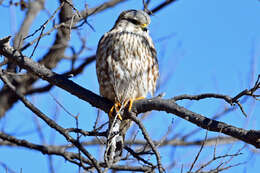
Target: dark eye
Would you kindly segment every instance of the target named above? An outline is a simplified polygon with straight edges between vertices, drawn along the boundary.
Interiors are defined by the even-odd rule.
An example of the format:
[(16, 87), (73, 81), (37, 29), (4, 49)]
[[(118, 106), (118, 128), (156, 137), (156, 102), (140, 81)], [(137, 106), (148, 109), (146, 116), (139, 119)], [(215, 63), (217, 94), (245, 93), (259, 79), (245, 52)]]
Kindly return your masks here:
[(128, 19), (128, 21), (136, 25), (140, 25), (140, 22), (134, 19)]

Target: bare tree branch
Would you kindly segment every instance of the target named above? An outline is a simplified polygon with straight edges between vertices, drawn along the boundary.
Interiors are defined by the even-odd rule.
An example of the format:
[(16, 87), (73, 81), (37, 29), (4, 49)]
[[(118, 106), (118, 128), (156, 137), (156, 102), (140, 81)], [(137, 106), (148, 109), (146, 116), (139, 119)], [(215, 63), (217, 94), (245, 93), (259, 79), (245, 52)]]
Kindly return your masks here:
[(135, 115), (131, 114), (130, 115), (130, 119), (131, 119), (138, 125), (141, 130), (144, 137), (152, 149), (155, 154), (157, 161), (158, 169), (160, 173), (164, 172), (164, 169), (161, 163), (161, 160), (160, 155), (157, 149), (147, 132), (144, 126), (139, 119), (137, 119)]
[[(192, 163), (192, 164), (188, 172), (191, 172), (193, 168), (201, 153), (204, 147), (205, 143), (206, 142), (203, 142), (194, 160)], [(208, 140), (207, 139), (208, 131), (206, 131), (206, 133), (204, 141)]]
[[(56, 36), (56, 38), (52, 46), (47, 53), (39, 62), (43, 64), (48, 68), (52, 69), (52, 68), (56, 67), (57, 63), (61, 60), (66, 49), (70, 36), (70, 32), (71, 30), (65, 27), (59, 27)], [(0, 98), (1, 107), (0, 108), (0, 117), (5, 115), (5, 113), (18, 99), (14, 93), (9, 91), (8, 87), (3, 87), (1, 91), (0, 92), (1, 97)], [(33, 83), (37, 81), (39, 79), (35, 76), (27, 75), (13, 81), (17, 87), (18, 90), (23, 93), (31, 87)], [(59, 13), (60, 23), (63, 23), (67, 24), (72, 23), (70, 19), (72, 15), (72, 10), (70, 6), (69, 6), (66, 2)], [(62, 4), (63, 1), (64, 0), (60, 0)]]
[(107, 9), (116, 5), (122, 2), (127, 1), (125, 0), (111, 0), (109, 1), (104, 3), (94, 8), (90, 9), (86, 9), (80, 12), (80, 15), (81, 17), (75, 19), (76, 24), (77, 23), (82, 20), (84, 20), (89, 16), (93, 15)]
[[(85, 59), (83, 63), (76, 68), (64, 73), (62, 75), (66, 77), (74, 77), (82, 73), (85, 67), (93, 62), (94, 62), (95, 58), (96, 58), (95, 55), (93, 56), (91, 56)], [(46, 92), (50, 90), (53, 86), (54, 85), (48, 84), (47, 85), (42, 87), (30, 89), (24, 94), (26, 95), (30, 95), (30, 94)]]
[[(20, 8), (27, 11), (20, 27), (10, 46), (11, 37), (0, 39), (0, 79), (3, 83), (0, 93), (0, 119), (6, 114), (5, 118), (1, 119), (0, 140), (0, 146), (6, 146), (15, 149), (24, 148), (42, 153), (42, 157), (46, 157), (50, 172), (57, 172), (53, 159), (57, 157), (69, 161), (69, 166), (78, 166), (78, 172), (94, 172), (121, 171), (144, 172), (173, 172), (173, 168), (181, 168), (181, 172), (185, 172), (184, 168), (189, 172), (220, 172), (243, 163), (234, 164), (232, 158), (239, 156), (241, 150), (234, 154), (225, 153), (219, 154), (218, 146), (225, 144), (226, 146), (236, 150), (233, 146), (241, 145), (240, 141), (245, 142), (244, 146), (248, 148), (248, 152), (257, 153), (257, 148), (260, 148), (260, 131), (256, 129), (246, 129), (257, 100), (260, 100), (260, 74), (256, 74), (256, 68), (255, 61), (257, 57), (255, 53), (250, 73), (250, 85), (248, 89), (243, 88), (234, 95), (218, 93), (204, 93), (195, 95), (183, 94), (165, 100), (163, 93), (154, 98), (135, 101), (130, 112), (126, 109), (122, 110), (128, 119), (136, 123), (124, 142), (123, 158), (117, 163), (109, 166), (103, 159), (105, 140), (109, 136), (107, 131), (108, 126), (107, 117), (103, 116), (102, 111), (108, 113), (114, 103), (73, 82), (74, 76), (83, 74), (84, 69), (96, 59), (95, 54), (86, 58), (82, 58), (86, 52), (93, 51), (89, 38), (89, 29), (96, 30), (89, 22), (89, 17), (103, 12), (107, 9), (111, 9), (125, 0), (107, 0), (99, 3), (93, 9), (90, 2), (85, 2), (85, 9), (78, 10), (72, 0), (59, 0), (59, 4), (51, 11), (45, 5), (45, 0), (34, 0), (27, 2), (23, 0), (11, 1), (7, 6), (0, 0), (0, 8)], [(60, 102), (51, 94), (57, 104), (77, 121), (69, 127), (61, 126), (57, 117), (60, 109), (56, 105), (53, 111), (55, 116), (49, 116), (45, 114), (36, 106), (25, 97), (29, 95), (50, 91), (54, 87), (58, 87), (88, 103), (97, 109), (97, 115), (84, 115), (97, 117), (92, 130), (86, 130), (90, 126), (79, 127), (79, 114), (74, 115)], [(17, 101), (24, 104), (34, 114), (33, 121), (35, 128), (31, 128), (20, 131), (20, 123), (11, 131), (9, 131), (9, 114), (7, 113)], [(147, 121), (153, 110), (165, 112), (169, 114), (156, 113), (151, 116), (170, 116), (171, 122), (166, 133), (160, 134), (161, 138), (156, 138), (149, 133), (142, 122)], [(192, 100), (187, 103), (192, 103), (196, 100), (208, 99), (208, 103), (214, 99), (223, 100), (221, 105), (217, 106), (217, 112), (211, 115), (199, 114), (189, 110), (189, 105), (183, 107), (177, 102), (185, 99)], [(241, 128), (219, 121), (219, 117), (239, 109), (245, 115), (249, 115), (245, 127)], [(172, 6), (178, 0), (159, 0), (156, 6), (152, 6), (151, 0), (142, 0), (144, 10), (151, 15)], [(166, 161), (163, 152), (170, 151), (175, 156), (175, 152), (178, 146), (185, 147), (191, 146), (190, 149), (199, 148), (197, 155), (189, 152), (183, 157), (184, 163), (180, 162), (181, 158), (173, 157), (170, 161)], [(50, 39), (55, 41), (47, 45), (45, 55), (31, 59), (22, 51), (30, 51), (29, 56), (37, 52), (43, 45), (43, 39)], [(30, 29), (39, 11), (41, 15), (46, 12), (48, 17), (34, 31)], [(52, 70), (65, 60), (69, 65), (64, 73), (57, 74)], [(201, 132), (201, 130), (219, 132), (211, 137), (194, 137), (195, 133)], [(0, 163), (0, 168), (8, 172), (13, 172), (9, 161), (4, 161)], [(214, 154), (209, 156), (203, 161), (201, 156), (207, 145), (207, 150), (214, 147)], [(28, 136), (37, 134), (41, 143), (32, 143)], [(66, 140), (61, 144), (55, 144), (54, 140), (57, 134)], [(194, 125), (191, 129), (180, 125), (188, 121)], [(43, 79), (48, 83), (40, 86), (33, 84), (38, 83)], [(38, 117), (45, 122), (39, 125)], [(23, 43), (27, 37), (31, 37), (27, 43)], [(75, 35), (72, 43), (70, 43), (70, 37)], [(51, 130), (51, 135), (47, 135), (46, 130)], [(175, 120), (175, 115), (182, 119)], [(163, 83), (168, 80), (162, 77)], [(196, 158), (188, 161), (187, 156), (191, 158)], [(74, 44), (74, 39), (77, 39), (77, 44)], [(216, 106), (214, 101), (211, 106)], [(143, 136), (139, 137), (141, 132)]]
[(165, 7), (172, 3), (178, 1), (176, 0), (164, 0), (166, 1), (160, 4), (156, 7), (151, 10), (152, 13), (155, 13)]
[(23, 38), (27, 36), (30, 28), (33, 22), (37, 16), (37, 15), (44, 7), (45, 0), (36, 0), (34, 1), (30, 1), (29, 3), (28, 10), (26, 14), (25, 19), (24, 19), (20, 29), (18, 33), (16, 35), (14, 39), (14, 46), (17, 50), (18, 49), (23, 45)]
[[(216, 139), (217, 141), (218, 139), (218, 143), (217, 145), (221, 145), (233, 143), (239, 141), (235, 138), (229, 137), (211, 137), (213, 138), (208, 138), (206, 141), (202, 140), (186, 141), (175, 139), (171, 140), (167, 140), (162, 143), (156, 142), (158, 141), (153, 141), (153, 143), (159, 147), (170, 146), (198, 146), (202, 145), (203, 141), (205, 144), (205, 146), (212, 146), (216, 145)], [(127, 145), (147, 145), (147, 141), (145, 140), (133, 140), (135, 141), (130, 140), (126, 140), (125, 143)], [(99, 142), (101, 141), (96, 139), (92, 140), (83, 142), (80, 143), (85, 146), (104, 145), (104, 144)], [(90, 134), (85, 136), (106, 136), (105, 133), (106, 132), (94, 132), (96, 131), (86, 132), (84, 130), (83, 134)], [(11, 143), (2, 141), (0, 141), (0, 146), (16, 146)], [(69, 148), (73, 148), (76, 146), (69, 144), (65, 145), (56, 146), (54, 147)], [(70, 129), (66, 129), (70, 132), (72, 131)], [(78, 130), (81, 131), (81, 129)]]
[(95, 168), (96, 168), (98, 172), (101, 172), (100, 167), (98, 166), (99, 164), (95, 158), (76, 140), (71, 137), (65, 129), (60, 126), (43, 113), (26, 99), (23, 95), (19, 93), (16, 89), (10, 82), (5, 75), (1, 69), (0, 73), (0, 77), (5, 83), (19, 98), (24, 104), (24, 105), (37, 115), (40, 118), (44, 121), (51, 127), (53, 128), (66, 138), (66, 140), (67, 140), (72, 143), (86, 155), (93, 164)]
[[(15, 37), (13, 42), (13, 46), (17, 49), (19, 49), (23, 44), (23, 37), (27, 36), (28, 33), (30, 28), (38, 13), (42, 10), (44, 6), (45, 0), (36, 0), (34, 1), (30, 1), (28, 7), (25, 17), (19, 30)], [(13, 94), (9, 92), (8, 88), (5, 87), (4, 86), (0, 92), (1, 97), (0, 98), (0, 106), (1, 104), (0, 111), (0, 118), (4, 115), (5, 111), (9, 109), (11, 107), (12, 103), (16, 101), (17, 100)], [(9, 62), (7, 67), (9, 72), (15, 72), (16, 70), (16, 64), (13, 64)]]
[[(30, 25), (34, 18), (31, 18), (36, 15), (35, 11), (40, 10), (44, 5), (44, 0), (37, 0), (31, 7), (37, 6), (37, 8), (33, 8), (32, 12), (28, 11), (27, 15), (30, 22), (26, 22), (27, 20), (25, 18), (24, 24), (24, 28), (28, 28), (26, 30), (21, 27), (20, 32), (17, 36), (15, 40), (15, 45), (19, 46), (14, 48), (19, 48), (23, 46), (24, 49), (32, 45), (35, 41), (39, 42), (44, 35), (48, 34), (57, 28), (57, 32), (55, 40), (53, 44), (49, 50), (43, 58), (39, 62), (44, 65), (48, 68), (51, 69), (57, 66), (60, 61), (64, 55), (65, 50), (67, 47), (71, 32), (71, 28), (79, 22), (83, 20), (85, 21), (82, 23), (87, 23), (87, 17), (100, 12), (104, 10), (112, 7), (122, 2), (124, 2), (127, 0), (112, 0), (105, 2), (98, 6), (90, 9), (87, 8), (79, 13), (77, 9), (74, 6), (71, 0), (60, 0), (60, 4), (61, 3), (65, 2), (65, 4), (61, 10), (59, 15), (59, 19), (60, 23), (56, 26), (49, 32), (43, 33), (37, 38), (32, 42), (24, 46), (23, 45), (23, 40), (22, 38), (28, 35), (28, 30)], [(48, 91), (52, 86), (48, 86), (31, 91), (32, 86), (39, 78), (28, 75), (21, 78), (17, 78), (15, 82), (18, 89), (24, 94), (28, 92), (31, 93)], [(0, 117), (4, 116), (6, 111), (11, 108), (13, 104), (17, 101), (17, 97), (4, 86), (0, 92), (1, 97), (0, 98), (0, 102), (2, 106), (0, 108)], [(160, 5), (156, 9), (161, 9), (172, 2), (166, 1)], [(76, 11), (77, 15), (73, 13), (73, 9)], [(34, 15), (28, 15), (33, 13)], [(30, 9), (30, 4), (28, 8)], [(159, 10), (152, 11), (155, 12)]]
[[(80, 165), (80, 163), (75, 161), (75, 159), (77, 160), (81, 160), (85, 163), (87, 164), (91, 164), (91, 162), (87, 159), (83, 157), (79, 158), (79, 157), (78, 153), (69, 152), (65, 151), (66, 147), (49, 146), (34, 144), (25, 140), (18, 139), (14, 137), (9, 135), (2, 132), (0, 132), (0, 139), (13, 144), (14, 145), (23, 147), (36, 150), (42, 152), (43, 154), (56, 155), (60, 156), (72, 163), (88, 168), (83, 165)], [(152, 168), (144, 166), (143, 167), (137, 166), (114, 165), (113, 165), (112, 164), (111, 169), (124, 171), (122, 170), (135, 171), (148, 172), (152, 170)], [(106, 164), (101, 162), (99, 166), (104, 167), (106, 167)]]
[[(231, 136), (253, 145), (257, 148), (260, 148), (260, 131), (252, 130), (247, 130), (230, 125), (220, 121), (213, 120), (184, 108), (175, 103), (172, 99), (152, 98), (154, 99), (147, 99), (141, 100), (134, 102), (132, 110), (134, 112), (137, 114), (142, 113), (153, 110), (163, 111), (174, 114), (204, 129), (211, 131), (220, 132), (227, 135)], [(35, 62), (31, 59), (23, 55), (10, 46), (8, 42), (11, 37), (8, 37), (0, 40), (0, 54), (6, 57), (11, 61), (23, 68), (54, 85), (55, 85), (67, 91), (81, 99), (87, 101), (93, 106), (103, 110), (108, 113), (113, 104), (112, 102), (95, 94), (91, 91), (87, 90), (68, 79), (63, 76), (57, 74), (48, 69), (41, 65)], [(256, 83), (256, 86), (253, 87), (255, 91), (260, 87), (259, 83)]]

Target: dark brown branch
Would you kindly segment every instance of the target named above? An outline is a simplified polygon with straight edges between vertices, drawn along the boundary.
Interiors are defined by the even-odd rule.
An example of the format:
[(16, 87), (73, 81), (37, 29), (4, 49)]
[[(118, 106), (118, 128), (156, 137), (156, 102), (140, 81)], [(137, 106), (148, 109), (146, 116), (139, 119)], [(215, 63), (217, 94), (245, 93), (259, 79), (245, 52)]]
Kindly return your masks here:
[(75, 19), (75, 22), (80, 22), (78, 21), (84, 20), (89, 16), (93, 15), (107, 9), (112, 7), (122, 2), (127, 1), (125, 0), (111, 0), (109, 1), (104, 3), (94, 8), (88, 9), (86, 9), (80, 12), (80, 15), (81, 17)]
[(28, 108), (46, 123), (51, 127), (53, 128), (62, 135), (66, 138), (66, 140), (72, 143), (87, 156), (99, 173), (100, 171), (101, 173), (100, 167), (98, 166), (99, 164), (95, 158), (76, 140), (71, 137), (65, 129), (60, 126), (43, 113), (36, 107), (25, 98), (22, 94), (18, 92), (14, 86), (10, 83), (5, 75), (1, 69), (0, 73), (0, 77), (4, 82), (19, 98), (24, 104), (27, 108)]
[(54, 155), (58, 155), (64, 157), (64, 159), (65, 159), (71, 162), (74, 159), (72, 158), (77, 158), (77, 154), (76, 153), (68, 152), (64, 151), (64, 149), (63, 147), (49, 146), (35, 144), (31, 143), (26, 140), (21, 140), (9, 135), (2, 132), (0, 132), (0, 138), (5, 141), (7, 141), (13, 144), (14, 145), (20, 146), (31, 149), (37, 150), (43, 153), (43, 154)]
[(260, 131), (251, 130), (247, 130), (230, 125), (220, 121), (213, 120), (196, 113), (182, 107), (177, 104), (170, 99), (148, 99), (144, 100), (136, 101), (133, 106), (133, 111), (135, 108), (135, 111), (139, 113), (154, 110), (165, 111), (165, 112), (174, 114), (202, 128), (210, 131), (219, 132), (233, 137), (241, 140), (245, 142), (253, 145), (257, 148), (260, 148)]
[(36, 1), (31, 1), (30, 0), (28, 8), (29, 7), (20, 29), (19, 28), (19, 32), (16, 35), (14, 39), (14, 46), (16, 49), (20, 49), (18, 48), (23, 45), (23, 37), (26, 37), (28, 34), (30, 28), (33, 22), (37, 16), (38, 13), (44, 8), (45, 0), (34, 0)]
[[(204, 147), (205, 143), (206, 142), (203, 142), (194, 160), (192, 163), (190, 168), (188, 172), (191, 172), (193, 168), (201, 153)], [(208, 140), (207, 139), (208, 131), (206, 131), (206, 133), (204, 141)]]
[(79, 133), (85, 136), (107, 136), (107, 132), (106, 131), (104, 132), (90, 131), (90, 132), (82, 130), (83, 129), (75, 128), (67, 128), (66, 131), (69, 132)]
[[(85, 59), (85, 61), (75, 69), (73, 69), (69, 71), (62, 74), (62, 75), (66, 77), (72, 75), (74, 77), (83, 72), (84, 68), (88, 65), (95, 61), (96, 58), (94, 54), (93, 56), (91, 56)], [(53, 86), (54, 85), (49, 84), (47, 85), (42, 87), (36, 88), (31, 89), (26, 92), (25, 95), (28, 95), (36, 93), (41, 93), (49, 91)]]
[(51, 90), (53, 86), (54, 85), (48, 84), (45, 86), (36, 88), (30, 89), (25, 93), (25, 95), (29, 95), (37, 93), (43, 93)]
[[(70, 36), (71, 32), (70, 28), (62, 26), (63, 27), (58, 28), (54, 43), (53, 44), (52, 46), (43, 58), (39, 61), (40, 63), (45, 65), (46, 67), (51, 69), (56, 67), (59, 61), (61, 60), (68, 45), (69, 39), (70, 41)], [(70, 25), (72, 19), (73, 13), (71, 6), (67, 3), (65, 3), (62, 7), (60, 11), (59, 16), (60, 23), (63, 23), (67, 25)], [(61, 0), (60, 0), (60, 4), (61, 4), (65, 1)], [(65, 0), (67, 1), (72, 2), (71, 0)]]
[[(153, 141), (155, 145), (158, 145), (158, 147), (169, 146), (199, 146), (204, 142), (204, 138), (203, 140), (199, 140), (191, 141), (187, 142), (182, 140), (172, 139), (174, 140), (167, 140), (162, 143), (158, 143), (160, 142)], [(217, 145), (228, 144), (233, 143), (239, 141), (235, 138), (229, 137), (212, 137), (214, 138), (210, 138), (205, 141), (205, 146), (212, 146), (216, 145), (216, 142), (218, 139), (218, 143)], [(126, 140), (125, 143), (127, 145), (147, 145), (147, 141), (145, 140), (136, 140), (134, 141), (130, 140)], [(96, 145), (102, 145), (99, 140), (94, 139), (94, 140), (82, 142), (80, 143), (85, 146)], [(71, 148), (75, 147), (75, 146), (68, 144), (70, 145), (63, 145), (59, 147)], [(1, 142), (0, 141), (0, 145), (12, 146), (12, 144)]]
[(136, 151), (134, 151), (129, 147), (125, 146), (124, 149), (126, 150), (134, 157), (139, 161), (141, 161), (146, 164), (152, 166), (150, 167), (155, 168), (155, 166), (151, 163), (147, 161), (141, 157), (139, 155), (141, 154), (134, 152)]
[[(84, 165), (80, 165), (80, 162), (76, 162), (75, 159), (77, 160), (81, 160), (85, 163), (87, 164), (91, 164), (91, 162), (87, 159), (83, 157), (79, 158), (79, 157), (78, 153), (68, 152), (64, 150), (68, 147), (54, 146), (39, 145), (37, 144), (31, 143), (25, 140), (18, 139), (14, 137), (9, 135), (2, 132), (0, 132), (0, 140), (1, 138), (4, 142), (12, 144), (10, 145), (13, 146), (18, 146), (36, 150), (41, 152), (44, 154), (53, 155), (57, 155), (62, 157), (72, 163), (75, 164), (79, 165), (86, 168)], [(152, 168), (144, 166), (141, 167), (137, 166), (136, 166), (115, 165), (111, 166), (111, 169), (124, 171), (136, 171), (147, 172), (151, 172)], [(99, 166), (104, 167), (106, 167), (106, 164), (101, 162)]]
[(54, 17), (58, 11), (61, 11), (59, 10), (63, 7), (64, 3), (65, 2), (62, 2), (59, 7), (55, 10), (51, 17), (41, 25), (39, 29), (35, 30), (33, 34), (31, 34), (23, 39), (26, 39), (32, 36), (39, 31), (40, 31), (40, 36), (39, 36), (35, 45), (32, 52), (30, 57), (32, 57), (36, 49), (37, 48), (40, 41), (42, 37), (44, 29), (45, 29), (47, 25)]
[(89, 57), (84, 60), (84, 62), (75, 69), (73, 69), (63, 74), (64, 76), (68, 76), (71, 75), (75, 76), (83, 72), (84, 68), (88, 65), (92, 63), (96, 60), (96, 56), (94, 55), (93, 55)]
[(137, 116), (136, 118), (135, 114), (128, 114), (130, 115), (130, 119), (131, 119), (138, 125), (141, 130), (144, 137), (150, 146), (152, 150), (155, 154), (157, 162), (159, 172), (161, 173), (164, 172), (164, 169), (161, 163), (161, 160), (160, 155), (157, 149), (149, 135), (146, 130), (144, 126), (138, 118), (137, 120)]
[[(174, 114), (202, 128), (210, 131), (219, 132), (233, 137), (241, 140), (249, 144), (253, 144), (256, 148), (260, 148), (260, 131), (251, 130), (247, 130), (230, 125), (220, 121), (213, 120), (184, 108), (175, 103), (172, 99), (167, 99), (155, 98), (153, 99), (147, 99), (141, 100), (134, 102), (132, 110), (137, 114), (142, 113), (153, 110), (163, 111)], [(53, 85), (55, 85), (65, 90), (83, 100), (87, 101), (93, 106), (103, 110), (103, 111), (108, 112), (113, 104), (112, 102), (95, 94), (92, 92), (80, 86), (68, 79), (63, 76), (57, 74), (48, 69), (29, 58), (24, 56), (20, 53), (16, 51), (8, 44), (9, 38), (4, 39), (0, 40), (0, 54), (3, 55), (21, 67), (43, 79), (46, 80)]]
[(103, 98), (88, 90), (87, 90), (73, 82), (62, 75), (57, 74), (53, 72), (44, 66), (36, 62), (29, 58), (24, 56), (19, 52), (15, 50), (6, 43), (4, 42), (10, 40), (10, 37), (7, 37), (7, 38), (0, 40), (0, 54), (5, 56), (12, 61), (28, 71), (37, 76), (49, 82), (50, 84), (55, 85), (67, 91), (83, 100), (84, 100), (90, 103), (91, 105), (101, 109), (107, 112), (109, 111), (113, 104), (112, 102), (104, 98)]
[(166, 1), (162, 3), (156, 7), (151, 10), (152, 13), (155, 13), (165, 7), (171, 3), (178, 1), (176, 0), (164, 0)]
[[(224, 108), (221, 112), (217, 113), (210, 118), (216, 120), (223, 116), (237, 109), (239, 107), (228, 107), (228, 109), (225, 105)], [(182, 135), (182, 140), (185, 140), (190, 137), (202, 130), (201, 128), (197, 128), (189, 132), (183, 136)], [(239, 102), (241, 103), (245, 103), (248, 99), (250, 97), (245, 97)]]
[[(46, 54), (39, 62), (43, 64), (47, 67), (51, 69), (55, 67), (62, 58), (67, 47), (68, 41), (69, 41), (70, 33), (71, 30), (65, 27), (59, 27), (56, 35), (55, 40), (52, 46)], [(0, 98), (0, 117), (4, 115), (7, 110), (11, 108), (14, 103), (18, 100), (14, 93), (9, 90), (8, 87), (3, 87), (1, 91), (0, 92), (1, 97)], [(26, 75), (16, 80), (10, 82), (14, 83), (18, 90), (23, 91), (23, 93), (29, 89), (38, 79), (37, 77), (29, 75)], [(59, 14), (59, 19), (60, 23), (69, 24), (71, 23), (72, 10), (70, 6), (66, 3), (61, 9), (60, 13)], [(70, 0), (66, 0), (70, 2), (72, 1)], [(64, 1), (60, 0), (62, 4), (62, 2)], [(42, 1), (44, 0), (40, 0), (38, 1)], [(25, 36), (28, 34), (24, 35)]]
[(226, 101), (228, 103), (232, 105), (233, 105), (233, 99), (230, 97), (226, 95), (221, 94), (209, 93), (203, 93), (205, 94), (193, 95), (187, 95), (187, 94), (176, 96), (172, 98), (173, 101), (177, 101), (186, 99), (193, 100), (199, 100), (209, 98), (213, 98), (222, 99)]
[(209, 165), (213, 162), (217, 160), (219, 160), (227, 157), (231, 157), (232, 158), (240, 155), (243, 153), (237, 152), (239, 153), (231, 154), (227, 154), (219, 156), (215, 156), (210, 160), (206, 163), (201, 165), (199, 169), (197, 170), (196, 171), (196, 172), (200, 172), (201, 170)]
[[(162, 143), (156, 142), (158, 141), (153, 141), (154, 144), (159, 147), (170, 146), (198, 146), (202, 145), (203, 141), (205, 144), (205, 146), (212, 146), (216, 145), (216, 141), (217, 141), (217, 145), (220, 145), (233, 143), (239, 141), (235, 138), (229, 137), (211, 137), (213, 138), (208, 138), (205, 142), (203, 138), (203, 140), (187, 141), (188, 142), (176, 139), (168, 140), (167, 140)], [(147, 141), (143, 140), (133, 140), (135, 141), (130, 140), (126, 140), (124, 143), (124, 144), (129, 145), (147, 145)], [(81, 142), (81, 144), (85, 146), (98, 145), (105, 145), (102, 143), (100, 143), (100, 140), (95, 139), (90, 141)], [(0, 146), (14, 146), (13, 144), (8, 142), (0, 141)], [(56, 146), (57, 147), (68, 148), (72, 148), (76, 146), (69, 144), (68, 145), (64, 145)], [(103, 136), (103, 132), (99, 135), (102, 136)]]
[[(208, 146), (213, 146), (216, 144), (216, 140), (218, 140), (218, 145), (227, 144), (237, 142), (237, 139), (230, 137), (211, 137), (213, 138), (208, 138), (205, 142), (204, 138), (203, 140), (185, 141), (181, 139), (178, 139), (166, 140), (160, 143), (161, 142), (153, 141), (153, 142), (156, 146), (159, 145), (158, 147), (169, 146), (198, 146), (203, 144), (201, 143), (206, 143), (203, 145)], [(146, 145), (147, 143), (147, 141), (141, 140), (137, 140), (133, 141), (125, 141), (125, 144), (140, 145)], [(92, 144), (98, 144), (98, 141), (96, 142), (93, 141)], [(90, 144), (91, 142), (87, 143), (85, 144)]]
[(254, 94), (259, 88), (260, 90), (260, 75), (258, 75), (258, 77), (254, 85), (250, 90), (246, 89), (239, 93), (235, 96), (232, 99), (230, 96), (221, 94), (209, 93), (202, 94), (196, 95), (188, 95), (186, 94), (178, 96), (173, 97), (172, 100), (175, 101), (186, 99), (193, 100), (199, 100), (209, 98), (213, 98), (222, 99), (224, 100), (232, 106), (235, 104), (237, 104), (244, 115), (247, 117), (247, 116), (244, 110), (242, 105), (239, 101), (240, 98), (244, 96), (253, 96), (256, 100), (259, 96)]
[[(57, 29), (57, 32), (54, 43), (46, 54), (39, 62), (45, 66), (50, 69), (54, 68), (59, 63), (63, 56), (64, 52), (67, 47), (70, 36), (71, 28), (79, 22), (83, 20), (86, 20), (88, 16), (98, 13), (104, 10), (112, 7), (126, 0), (111, 0), (100, 5), (96, 7), (89, 9), (87, 8), (80, 13), (75, 9), (71, 0), (65, 0), (67, 1), (60, 0), (60, 3), (65, 2), (65, 4), (61, 10), (59, 15), (59, 19), (60, 23), (55, 27), (51, 30)], [(27, 91), (32, 88), (33, 83), (35, 83), (38, 79), (37, 77), (33, 77), (29, 75), (21, 78), (17, 81), (17, 85), (16, 85), (19, 90), (23, 91), (23, 94), (35, 92), (40, 91), (38, 92), (43, 92), (50, 89), (52, 86), (47, 86), (43, 88), (38, 89), (31, 91)], [(5, 87), (4, 86), (0, 92), (1, 97), (0, 102), (2, 106), (0, 108), (0, 117), (5, 115), (5, 112), (12, 107), (13, 104), (17, 101), (17, 97)], [(22, 37), (19, 37), (16, 42), (19, 43), (17, 48), (23, 45), (23, 41)], [(44, 4), (44, 0), (36, 0), (43, 8), (42, 4)], [(38, 38), (36, 38), (36, 41), (40, 39), (42, 36), (48, 33), (44, 33)], [(160, 6), (162, 7), (169, 4), (167, 1), (166, 4), (164, 3)], [(74, 8), (78, 15), (72, 13)], [(23, 37), (27, 36), (29, 34), (23, 34)], [(26, 46), (33, 45), (31, 43)], [(32, 9), (35, 10), (34, 6)]]

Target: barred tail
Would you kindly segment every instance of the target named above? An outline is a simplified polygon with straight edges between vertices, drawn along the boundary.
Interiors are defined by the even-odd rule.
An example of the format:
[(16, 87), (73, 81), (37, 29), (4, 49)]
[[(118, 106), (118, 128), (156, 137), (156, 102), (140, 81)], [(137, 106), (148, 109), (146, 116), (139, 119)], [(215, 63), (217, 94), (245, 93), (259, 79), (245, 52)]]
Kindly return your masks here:
[(109, 167), (117, 162), (121, 159), (124, 145), (124, 137), (125, 135), (120, 132), (120, 127), (122, 122), (120, 119), (116, 118), (115, 117), (114, 121), (111, 126), (108, 135), (106, 149), (104, 155), (104, 160), (105, 162), (108, 166)]

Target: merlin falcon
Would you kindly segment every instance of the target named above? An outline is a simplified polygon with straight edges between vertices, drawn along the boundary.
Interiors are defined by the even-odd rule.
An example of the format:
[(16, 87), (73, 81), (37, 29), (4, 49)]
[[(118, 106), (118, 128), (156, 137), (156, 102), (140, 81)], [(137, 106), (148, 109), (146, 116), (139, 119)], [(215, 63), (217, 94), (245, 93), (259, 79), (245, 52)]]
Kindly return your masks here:
[[(119, 16), (111, 30), (103, 35), (99, 42), (96, 54), (96, 69), (99, 85), (100, 94), (104, 97), (114, 102), (114, 104), (109, 113), (109, 127), (106, 150), (104, 155), (104, 159), (108, 166), (117, 162), (121, 159), (125, 135), (127, 130), (131, 124), (131, 120), (125, 115), (120, 113), (126, 106), (131, 112), (131, 107), (134, 100), (143, 99), (147, 97), (149, 92), (152, 96), (156, 89), (156, 85), (159, 73), (157, 57), (155, 48), (147, 28), (150, 23), (150, 18), (148, 14), (141, 10), (128, 10), (122, 12)], [(116, 116), (112, 113), (116, 111)]]

